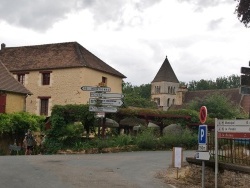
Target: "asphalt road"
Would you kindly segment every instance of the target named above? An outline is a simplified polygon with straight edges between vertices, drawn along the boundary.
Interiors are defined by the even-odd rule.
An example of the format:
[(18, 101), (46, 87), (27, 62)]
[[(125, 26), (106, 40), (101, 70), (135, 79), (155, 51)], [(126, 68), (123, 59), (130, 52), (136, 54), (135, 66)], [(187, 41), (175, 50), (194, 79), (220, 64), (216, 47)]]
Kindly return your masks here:
[[(54, 155), (43, 155), (21, 156), (0, 156), (0, 163), (1, 168), (0, 173), (0, 187), (11, 188), (77, 188), (81, 187), (88, 188), (108, 188), (112, 187), (127, 188), (162, 188), (160, 187), (168, 188), (173, 187), (165, 184), (162, 180), (155, 177), (157, 173), (169, 167), (172, 162), (172, 151), (149, 151), (147, 152), (124, 152), (118, 153), (96, 154)], [(195, 151), (184, 151), (184, 159), (188, 156), (194, 156)]]

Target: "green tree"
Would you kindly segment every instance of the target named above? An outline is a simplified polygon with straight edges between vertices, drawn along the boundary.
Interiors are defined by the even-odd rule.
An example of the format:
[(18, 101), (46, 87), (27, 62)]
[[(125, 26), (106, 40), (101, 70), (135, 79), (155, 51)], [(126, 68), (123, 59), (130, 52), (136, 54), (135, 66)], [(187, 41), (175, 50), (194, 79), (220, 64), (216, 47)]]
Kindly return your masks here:
[(237, 14), (237, 16), (240, 21), (241, 22), (247, 27), (249, 27), (250, 19), (250, 0), (235, 0), (239, 2), (238, 3), (236, 7), (235, 11)]
[(144, 108), (156, 108), (157, 106), (155, 102), (151, 101), (151, 84), (143, 84), (139, 86), (134, 86), (130, 83), (126, 82), (128, 83), (123, 83), (123, 93), (125, 96), (124, 101), (124, 105), (126, 106), (130, 106)]
[(190, 91), (203, 90), (209, 90), (220, 89), (237, 88), (240, 86), (240, 76), (234, 75), (233, 75), (226, 77), (222, 77), (216, 78), (216, 80), (215, 81), (211, 80), (206, 80), (202, 79), (199, 81), (194, 81), (189, 82), (188, 86), (188, 90)]
[(194, 101), (190, 102), (188, 105), (189, 108), (193, 110), (199, 111), (200, 107), (202, 106), (206, 106), (208, 110), (208, 114), (210, 118), (228, 119), (237, 118), (241, 118), (245, 116), (247, 114), (242, 113), (239, 106), (235, 106), (237, 105), (231, 103), (226, 97), (217, 93), (216, 93), (208, 96), (203, 99), (198, 98)]

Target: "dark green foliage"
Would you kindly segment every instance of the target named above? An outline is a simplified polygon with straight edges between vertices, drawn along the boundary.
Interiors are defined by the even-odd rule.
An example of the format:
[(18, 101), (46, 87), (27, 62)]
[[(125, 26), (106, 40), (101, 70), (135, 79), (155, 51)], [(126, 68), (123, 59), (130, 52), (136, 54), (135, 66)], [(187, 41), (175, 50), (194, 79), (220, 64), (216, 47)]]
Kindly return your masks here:
[(228, 98), (222, 95), (215, 93), (216, 94), (212, 94), (206, 97), (202, 100), (198, 98), (190, 103), (189, 104), (189, 108), (194, 110), (199, 111), (200, 107), (202, 106), (206, 106), (208, 111), (208, 114), (210, 118), (228, 119), (237, 118), (242, 118), (247, 114), (241, 113), (239, 106), (237, 106), (231, 103), (228, 99)]
[(52, 152), (52, 153), (59, 149), (65, 148), (69, 148), (73, 147), (78, 143), (82, 141), (82, 134), (84, 130), (84, 128), (89, 130), (91, 128), (89, 127), (94, 127), (95, 120), (94, 113), (90, 112), (89, 111), (89, 106), (87, 105), (67, 105), (63, 106), (59, 105), (55, 105), (52, 110), (51, 119), (51, 125), (52, 123), (51, 129), (46, 132), (47, 136), (46, 143), (45, 141), (45, 146), (47, 150), (47, 152)]
[(118, 136), (114, 138), (114, 141), (116, 145), (117, 146), (119, 147), (133, 144), (134, 142), (133, 137), (130, 135), (118, 135)]
[(158, 140), (156, 136), (154, 135), (153, 130), (154, 129), (147, 128), (149, 129), (144, 129), (141, 133), (137, 135), (135, 142), (138, 148), (148, 150), (156, 149), (158, 146)]
[[(240, 85), (240, 76), (234, 75), (233, 75), (226, 77), (222, 77), (216, 78), (216, 80), (215, 81), (211, 80), (206, 80), (202, 79), (199, 81), (192, 81), (188, 83), (190, 84), (186, 84), (184, 85), (188, 85), (188, 89), (189, 91), (204, 90), (212, 90), (221, 89), (238, 88)], [(183, 82), (182, 84), (184, 84)]]
[(33, 131), (41, 131), (39, 130), (43, 129), (43, 122), (45, 118), (45, 117), (31, 114), (24, 112), (19, 112), (21, 113), (4, 114), (0, 114), (0, 130), (1, 134), (6, 134), (6, 133), (10, 134), (14, 133), (18, 135), (22, 135), (23, 136), (25, 132), (29, 129), (30, 129)]
[(235, 0), (239, 2), (236, 7), (235, 11), (237, 14), (237, 16), (240, 21), (241, 22), (247, 27), (249, 27), (250, 19), (250, 1), (248, 0)]
[(151, 101), (151, 84), (143, 84), (139, 86), (132, 86), (131, 83), (124, 83), (123, 81), (123, 91), (122, 91), (125, 96), (124, 101), (124, 106), (126, 107), (130, 106), (144, 108), (157, 108), (157, 106), (155, 102)]
[(174, 147), (182, 147), (186, 149), (193, 149), (197, 148), (198, 138), (198, 136), (191, 131), (187, 129), (185, 129), (180, 133), (173, 134), (173, 133), (166, 134), (162, 137), (161, 137), (159, 141), (163, 148), (167, 149), (171, 149)]

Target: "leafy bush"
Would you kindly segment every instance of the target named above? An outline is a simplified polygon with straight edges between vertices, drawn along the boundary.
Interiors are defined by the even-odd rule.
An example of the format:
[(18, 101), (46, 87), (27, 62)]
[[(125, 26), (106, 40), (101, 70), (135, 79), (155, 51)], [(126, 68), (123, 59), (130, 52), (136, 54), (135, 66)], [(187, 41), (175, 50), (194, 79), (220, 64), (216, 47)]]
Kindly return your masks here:
[(0, 130), (1, 134), (8, 133), (15, 133), (20, 135), (24, 135), (25, 132), (29, 129), (30, 129), (33, 131), (40, 131), (42, 128), (45, 117), (41, 116), (39, 116), (27, 113), (28, 112), (18, 112), (20, 113), (4, 114), (0, 114)]
[(187, 129), (184, 130), (183, 129), (181, 133), (174, 134), (172, 133), (166, 134), (162, 137), (161, 137), (159, 142), (160, 142), (163, 147), (167, 149), (171, 149), (174, 147), (183, 147), (187, 149), (193, 149), (197, 146), (198, 140), (198, 136), (189, 130)]
[(141, 133), (139, 133), (135, 140), (135, 142), (138, 147), (138, 148), (143, 149), (156, 149), (158, 145), (158, 141), (156, 136), (153, 133), (153, 129), (149, 129), (151, 128), (143, 130)]
[(120, 135), (116, 137), (115, 136), (114, 141), (116, 146), (124, 146), (133, 144), (133, 140), (132, 136), (128, 135)]

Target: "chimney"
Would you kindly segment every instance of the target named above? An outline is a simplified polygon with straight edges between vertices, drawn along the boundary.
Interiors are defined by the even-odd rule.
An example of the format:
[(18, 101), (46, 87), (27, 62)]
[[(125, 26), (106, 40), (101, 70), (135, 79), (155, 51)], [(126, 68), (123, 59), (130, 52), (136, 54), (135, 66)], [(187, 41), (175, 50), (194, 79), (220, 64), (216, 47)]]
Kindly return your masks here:
[(1, 46), (1, 50), (4, 50), (6, 46), (5, 43), (2, 43)]

